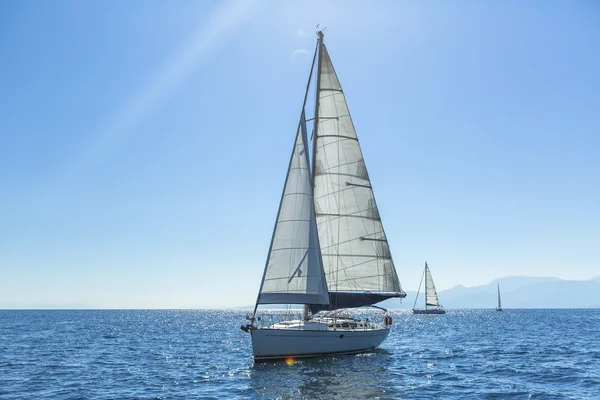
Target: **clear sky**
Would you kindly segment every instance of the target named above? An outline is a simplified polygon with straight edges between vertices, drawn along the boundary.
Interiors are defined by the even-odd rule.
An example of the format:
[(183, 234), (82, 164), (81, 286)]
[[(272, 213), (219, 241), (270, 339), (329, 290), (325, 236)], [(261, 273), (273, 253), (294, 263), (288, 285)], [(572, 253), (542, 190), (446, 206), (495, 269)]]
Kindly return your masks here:
[(416, 290), (425, 260), (429, 261), (438, 289), (482, 284), (507, 275), (556, 276), (568, 279), (588, 279), (600, 272), (600, 4), (595, 1), (336, 1), (237, 2), (133, 0), (132, 1), (0, 1), (0, 307), (196, 308), (253, 304), (258, 290), (297, 125), (318, 25), (327, 27), (325, 41), (345, 91), (403, 288)]

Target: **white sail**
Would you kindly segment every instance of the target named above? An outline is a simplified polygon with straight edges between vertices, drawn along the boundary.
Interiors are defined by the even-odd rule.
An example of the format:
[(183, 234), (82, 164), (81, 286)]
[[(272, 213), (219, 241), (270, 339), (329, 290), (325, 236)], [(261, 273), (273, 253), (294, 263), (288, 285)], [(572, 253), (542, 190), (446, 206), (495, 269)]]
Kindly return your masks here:
[(429, 269), (426, 263), (425, 272), (425, 284), (426, 302), (426, 306), (434, 306), (438, 307), (440, 306), (435, 286)]
[(302, 113), (285, 183), (277, 219), (262, 281), (257, 304), (329, 304), (329, 299), (319, 247), (314, 209), (308, 153), (305, 117)]
[(317, 124), (315, 137), (314, 184), (315, 207), (321, 251), (329, 292), (367, 292), (397, 294), (393, 297), (404, 297), (392, 259), (357, 136), (351, 119), (345, 97), (325, 46), (322, 44), (317, 91), (318, 95)]
[(498, 304), (497, 309), (501, 309), (501, 299), (500, 294), (499, 283), (497, 284), (498, 298)]

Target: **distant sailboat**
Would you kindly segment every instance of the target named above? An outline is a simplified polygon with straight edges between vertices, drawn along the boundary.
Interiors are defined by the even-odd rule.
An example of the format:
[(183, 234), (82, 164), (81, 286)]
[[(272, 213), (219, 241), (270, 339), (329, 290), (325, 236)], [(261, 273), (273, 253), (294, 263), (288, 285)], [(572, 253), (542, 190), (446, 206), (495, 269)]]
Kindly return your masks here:
[[(352, 318), (340, 309), (369, 306), (389, 298), (402, 298), (407, 296), (401, 287), (394, 265), (356, 133), (349, 113), (344, 94), (323, 41), (321, 30), (309, 77), (317, 66), (316, 98), (311, 159), (305, 113), (306, 100), (310, 84), (309, 80), (264, 272), (254, 311), (248, 318), (251, 322), (240, 328), (251, 334), (254, 360), (315, 356), (325, 354), (358, 352), (372, 349), (380, 345), (389, 333), (393, 318), (385, 313), (382, 323), (367, 319), (361, 320)], [(277, 304), (304, 304), (303, 319), (277, 321), (258, 312), (258, 307)]]
[(497, 311), (502, 311), (501, 300), (500, 293), (499, 284), (497, 284), (498, 298), (498, 304), (496, 310)]
[[(446, 312), (440, 304), (431, 273), (426, 261), (424, 271), (419, 287), (413, 308), (413, 314), (445, 314)], [(415, 308), (423, 279), (424, 276), (425, 282), (425, 309), (419, 309)], [(432, 307), (434, 308), (427, 308)]]

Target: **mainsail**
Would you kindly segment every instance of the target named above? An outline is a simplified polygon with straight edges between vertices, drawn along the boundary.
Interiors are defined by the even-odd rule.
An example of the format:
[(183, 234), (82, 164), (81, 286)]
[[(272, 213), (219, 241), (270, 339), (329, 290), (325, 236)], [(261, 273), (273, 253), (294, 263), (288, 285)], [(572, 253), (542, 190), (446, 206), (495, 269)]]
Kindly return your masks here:
[(317, 229), (314, 211), (313, 196), (309, 163), (305, 115), (302, 113), (292, 153), (265, 269), (257, 304), (307, 304), (327, 305), (329, 301), (317, 233)]
[(425, 286), (426, 302), (426, 306), (433, 306), (438, 307), (440, 306), (439, 301), (436, 290), (429, 268), (426, 262), (425, 269)]
[(320, 41), (313, 157), (314, 202), (324, 270), (330, 295), (330, 305), (326, 307), (312, 307), (313, 312), (326, 308), (332, 309), (370, 305), (391, 297), (405, 297), (395, 269), (357, 136), (349, 112), (344, 93), (320, 35)]

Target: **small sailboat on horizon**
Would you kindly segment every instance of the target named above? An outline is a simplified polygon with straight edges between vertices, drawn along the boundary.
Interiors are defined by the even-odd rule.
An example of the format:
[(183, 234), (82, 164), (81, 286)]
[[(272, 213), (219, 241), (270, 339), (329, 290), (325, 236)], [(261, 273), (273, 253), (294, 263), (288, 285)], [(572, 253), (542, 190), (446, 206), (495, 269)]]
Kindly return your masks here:
[(496, 311), (502, 311), (501, 300), (499, 285), (499, 282), (497, 285), (498, 301), (498, 302), (497, 306)]
[[(367, 351), (378, 347), (389, 334), (392, 316), (375, 304), (389, 298), (402, 298), (407, 295), (402, 289), (396, 272), (359, 143), (342, 88), (323, 41), (323, 33), (319, 30), (318, 39), (278, 212), (254, 312), (246, 318), (251, 322), (240, 328), (251, 334), (254, 360), (308, 357), (337, 353), (351, 353)], [(317, 66), (315, 112), (312, 136), (312, 158), (310, 152), (305, 115), (305, 108), (313, 70)], [(275, 321), (283, 315), (259, 314), (259, 306), (304, 304), (304, 315), (297, 319)], [(373, 306), (386, 312), (381, 323), (369, 318), (355, 319), (342, 309)]]
[[(446, 312), (443, 307), (439, 302), (437, 293), (431, 274), (430, 269), (425, 261), (425, 267), (417, 293), (413, 307), (413, 314), (445, 314)], [(423, 281), (424, 278), (425, 282), (425, 309), (419, 309), (415, 308)], [(432, 307), (434, 308), (427, 308)]]

